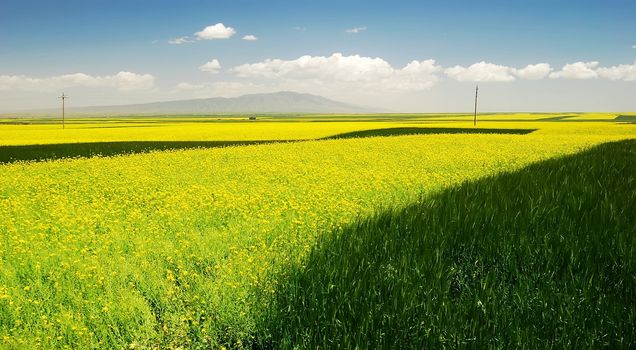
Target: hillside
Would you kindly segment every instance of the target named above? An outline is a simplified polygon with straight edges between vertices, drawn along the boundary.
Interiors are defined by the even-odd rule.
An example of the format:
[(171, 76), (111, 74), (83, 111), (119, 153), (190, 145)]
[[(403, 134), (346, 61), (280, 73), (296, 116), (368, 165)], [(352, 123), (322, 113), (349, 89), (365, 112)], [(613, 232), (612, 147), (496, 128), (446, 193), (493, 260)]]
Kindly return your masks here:
[[(160, 114), (198, 114), (202, 115), (217, 114), (256, 113), (364, 113), (372, 111), (372, 109), (332, 100), (321, 96), (292, 92), (278, 92), (274, 93), (251, 94), (232, 98), (215, 97), (213, 98), (182, 100), (124, 105), (80, 107), (67, 106), (67, 115), (99, 115), (112, 114), (116, 115), (129, 114), (153, 115)], [(37, 111), (25, 112), (30, 114), (35, 113), (49, 114), (58, 112), (57, 108)]]

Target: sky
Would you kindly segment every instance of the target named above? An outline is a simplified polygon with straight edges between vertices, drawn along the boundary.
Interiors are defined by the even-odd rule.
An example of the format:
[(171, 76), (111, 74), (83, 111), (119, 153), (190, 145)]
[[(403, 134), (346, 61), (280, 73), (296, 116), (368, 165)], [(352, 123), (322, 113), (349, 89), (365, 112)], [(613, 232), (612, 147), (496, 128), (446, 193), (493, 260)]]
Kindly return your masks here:
[(464, 112), (472, 110), (475, 85), (480, 87), (480, 110), (489, 111), (636, 111), (636, 0), (401, 1), (334, 1), (269, 1), (223, 0), (219, 1), (71, 0), (56, 1), (0, 0), (0, 112), (55, 107), (62, 92), (70, 96), (68, 107), (123, 104), (210, 97), (231, 97), (253, 93), (287, 91), (310, 93), (384, 111), (421, 112)]

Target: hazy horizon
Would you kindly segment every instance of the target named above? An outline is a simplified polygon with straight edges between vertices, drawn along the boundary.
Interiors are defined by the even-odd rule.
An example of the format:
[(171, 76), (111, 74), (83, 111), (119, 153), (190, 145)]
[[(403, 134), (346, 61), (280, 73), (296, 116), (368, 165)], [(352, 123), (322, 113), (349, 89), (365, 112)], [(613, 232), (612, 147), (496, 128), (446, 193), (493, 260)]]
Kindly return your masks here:
[[(296, 92), (294, 91), (275, 91), (277, 92), (265, 93), (246, 94), (235, 97), (216, 97), (184, 99), (173, 99), (157, 101), (152, 101), (136, 103), (128, 103), (104, 105), (95, 105), (75, 106), (70, 104), (67, 98), (65, 108), (67, 117), (76, 115), (89, 114), (97, 114), (98, 112), (87, 111), (87, 109), (95, 108), (122, 107), (144, 105), (148, 105), (165, 102), (175, 102), (205, 100), (217, 98), (226, 99), (232, 99), (245, 96), (253, 95), (274, 94), (284, 92)], [(465, 106), (466, 110), (451, 110), (449, 109), (440, 111), (402, 110), (392, 110), (366, 105), (351, 104), (351, 106), (363, 108), (368, 110), (368, 112), (328, 112), (325, 114), (385, 114), (398, 113), (415, 114), (419, 113), (426, 114), (444, 113), (453, 114), (460, 114), (473, 113), (473, 106)], [(636, 109), (592, 110), (558, 109), (522, 110), (492, 110), (484, 109), (481, 105), (482, 98), (480, 97), (478, 112), (482, 114), (495, 113), (590, 113), (598, 112), (601, 113), (635, 113)], [(48, 114), (43, 116), (54, 116), (61, 113), (61, 101), (57, 105), (53, 106), (37, 108), (29, 108), (10, 110), (0, 110), (0, 115), (9, 116), (13, 115), (17, 117), (24, 116), (30, 116), (33, 114)], [(115, 113), (109, 112), (108, 114), (118, 115), (119, 114), (145, 114), (143, 113), (125, 113), (127, 112)], [(235, 113), (256, 113), (256, 111), (246, 111), (248, 110)], [(335, 102), (349, 103), (345, 101), (330, 99)], [(277, 112), (262, 112), (266, 114), (275, 113)], [(319, 95), (310, 94), (308, 95), (323, 97)], [(192, 114), (184, 112), (183, 115)], [(224, 115), (225, 112), (218, 112)], [(474, 99), (474, 89), (472, 97)], [(178, 115), (178, 114), (168, 112), (168, 113)], [(281, 113), (290, 113), (282, 111)], [(298, 111), (300, 114), (304, 111)], [(305, 111), (309, 114), (313, 113)]]

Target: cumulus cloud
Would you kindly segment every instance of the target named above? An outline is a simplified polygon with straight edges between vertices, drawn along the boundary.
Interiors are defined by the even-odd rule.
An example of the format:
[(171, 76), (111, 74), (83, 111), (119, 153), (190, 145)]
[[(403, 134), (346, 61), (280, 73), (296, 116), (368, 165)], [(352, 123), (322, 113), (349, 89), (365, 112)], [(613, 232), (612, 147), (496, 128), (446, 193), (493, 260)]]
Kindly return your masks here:
[(241, 77), (256, 77), (275, 78), (298, 79), (316, 79), (346, 81), (351, 81), (370, 80), (375, 79), (379, 76), (385, 76), (391, 73), (393, 69), (389, 63), (380, 58), (362, 57), (358, 55), (349, 56), (345, 56), (340, 53), (335, 53), (329, 57), (304, 55), (294, 60), (268, 59), (257, 63), (240, 65), (231, 70)]
[(516, 80), (518, 78), (522, 79), (537, 80), (545, 78), (553, 69), (546, 63), (530, 64), (523, 68), (519, 69), (512, 67), (482, 61), (466, 67), (459, 65), (445, 69), (444, 71), (449, 78), (463, 82), (508, 82)]
[(540, 63), (538, 64), (529, 64), (524, 68), (515, 70), (514, 73), (516, 76), (522, 79), (537, 80), (542, 79), (548, 76), (552, 69), (550, 65), (546, 63)]
[(181, 37), (169, 40), (168, 42), (169, 44), (178, 45), (187, 43), (191, 43), (194, 42), (187, 36), (183, 36), (185, 37)]
[(293, 60), (267, 59), (261, 62), (240, 65), (231, 69), (238, 77), (249, 78), (261, 78), (327, 85), (344, 84), (350, 83), (354, 86), (365, 87), (373, 87), (385, 89), (426, 89), (432, 86), (438, 79), (436, 73), (442, 69), (436, 65), (434, 60), (414, 61), (401, 69), (395, 68), (383, 59), (356, 55), (346, 56), (339, 53), (335, 53), (330, 56), (303, 56)]
[(613, 80), (636, 81), (636, 62), (633, 64), (623, 64), (611, 67), (599, 67), (599, 62), (595, 61), (587, 62), (576, 62), (567, 64), (557, 71), (553, 71), (552, 67), (547, 63), (530, 64), (523, 68), (519, 69), (512, 67), (490, 63), (482, 61), (471, 65), (467, 67), (461, 66), (448, 67), (444, 71), (449, 78), (459, 81), (482, 82), (507, 82), (519, 79), (539, 80), (548, 77), (552, 79), (585, 79), (604, 78)]
[(155, 76), (148, 74), (140, 74), (124, 71), (108, 76), (93, 76), (83, 73), (78, 73), (42, 78), (35, 78), (22, 75), (0, 75), (0, 90), (46, 91), (56, 91), (64, 88), (75, 87), (88, 87), (90, 88), (103, 87), (115, 88), (122, 91), (143, 90), (149, 90), (154, 88)]
[(224, 39), (228, 39), (236, 33), (235, 29), (231, 27), (227, 27), (222, 23), (217, 23), (217, 24), (205, 27), (202, 31), (196, 32), (195, 35), (199, 40), (209, 40)]
[(220, 62), (216, 59), (212, 59), (212, 60), (200, 66), (199, 65), (199, 70), (206, 72), (213, 73), (211, 74), (216, 74), (220, 71), (221, 67), (221, 66)]
[(458, 81), (464, 82), (468, 81), (473, 82), (506, 82), (515, 80), (515, 69), (510, 67), (481, 61), (477, 63), (473, 64), (468, 67), (459, 66), (459, 65), (445, 69), (446, 76)]
[(344, 30), (348, 33), (351, 33), (356, 34), (366, 30), (368, 28), (365, 26), (361, 26), (363, 27), (356, 27)]
[(149, 74), (139, 74), (123, 71), (125, 72), (120, 72), (113, 76), (108, 77), (95, 77), (96, 80), (103, 79), (105, 82), (104, 86), (113, 86), (121, 90), (145, 90), (154, 88), (155, 77)]
[(389, 85), (400, 90), (425, 90), (431, 88), (439, 79), (437, 75), (442, 69), (432, 58), (427, 60), (419, 61), (413, 60), (404, 67), (402, 69), (396, 70), (393, 76), (385, 81), (389, 83)]
[(555, 79), (561, 78), (568, 79), (591, 79), (599, 77), (596, 69), (600, 62), (595, 61), (587, 62), (583, 62), (579, 61), (574, 63), (564, 65), (560, 71), (552, 72), (549, 76), (550, 78)]
[(632, 65), (620, 65), (608, 68), (598, 67), (600, 63), (595, 61), (589, 62), (577, 62), (564, 65), (562, 69), (554, 72), (550, 65), (547, 63), (532, 64), (520, 69), (481, 61), (468, 67), (456, 66), (445, 69), (445, 73), (452, 79), (460, 81), (512, 81), (518, 78), (522, 79), (537, 80), (549, 77), (553, 79), (561, 78), (566, 79), (590, 79), (600, 77), (615, 80), (634, 80), (634, 71), (636, 64)]
[(609, 67), (601, 67), (597, 69), (598, 76), (604, 78), (613, 80), (636, 81), (636, 61), (632, 64), (623, 64), (615, 66)]
[(259, 38), (254, 35), (250, 34), (243, 36), (242, 40), (251, 41), (257, 41), (258, 39)]
[[(231, 97), (250, 93), (284, 91), (295, 91), (316, 94), (339, 100), (345, 100), (361, 104), (395, 103), (406, 96), (417, 96), (436, 85), (442, 77), (458, 81), (469, 81), (508, 82), (518, 80), (537, 80), (556, 76), (568, 79), (581, 75), (573, 73), (581, 68), (579, 63), (566, 65), (556, 73), (548, 63), (529, 64), (518, 68), (486, 62), (480, 62), (467, 66), (442, 67), (433, 59), (412, 61), (403, 66), (394, 66), (382, 58), (335, 53), (329, 56), (315, 56), (307, 55), (292, 59), (268, 59), (258, 62), (237, 65), (226, 71), (234, 76), (228, 77), (228, 81), (220, 81), (197, 83), (180, 83), (173, 89), (173, 95), (181, 97), (207, 97), (216, 96)], [(632, 81), (636, 81), (636, 64), (623, 64), (611, 67), (599, 67), (597, 62), (584, 63), (583, 68), (590, 69), (597, 76), (606, 79)]]

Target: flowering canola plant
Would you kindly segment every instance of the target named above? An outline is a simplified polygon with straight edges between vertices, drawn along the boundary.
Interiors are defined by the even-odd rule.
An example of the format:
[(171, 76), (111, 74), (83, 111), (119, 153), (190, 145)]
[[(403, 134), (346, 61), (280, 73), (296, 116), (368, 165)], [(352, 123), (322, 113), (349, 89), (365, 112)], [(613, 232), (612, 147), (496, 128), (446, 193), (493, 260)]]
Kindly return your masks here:
[[(0, 166), (0, 347), (15, 348), (111, 347), (246, 346), (280, 279), (290, 264), (301, 264), (316, 240), (343, 226), (383, 208), (403, 206), (428, 193), (469, 180), (519, 168), (536, 161), (573, 153), (603, 142), (636, 137), (636, 126), (597, 122), (575, 123), (528, 122), (484, 122), (485, 127), (534, 128), (539, 130), (526, 135), (441, 134), (306, 141), (208, 149), (179, 150), (117, 156), (11, 163)], [(307, 123), (273, 122), (249, 125), (250, 131), (237, 135), (238, 126), (200, 125), (167, 125), (151, 130), (125, 129), (126, 139), (186, 139), (187, 130), (199, 130), (194, 139), (261, 139), (267, 135), (284, 135), (280, 139), (306, 139), (371, 128), (403, 127), (403, 123), (375, 122)], [(72, 140), (47, 126), (42, 127), (40, 137), (47, 142), (90, 140), (90, 131), (74, 131)], [(15, 139), (2, 139), (3, 144), (29, 144), (36, 140), (15, 126), (2, 128), (0, 135), (13, 135)], [(115, 130), (95, 135), (99, 141), (116, 138)], [(468, 126), (468, 122), (455, 123), (440, 121), (436, 126)]]

